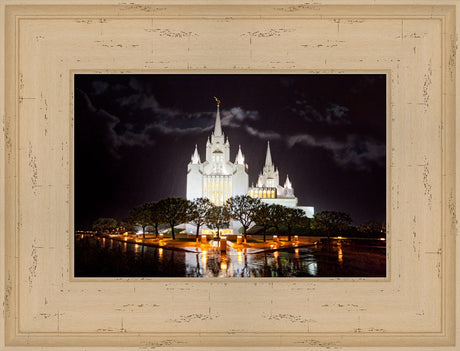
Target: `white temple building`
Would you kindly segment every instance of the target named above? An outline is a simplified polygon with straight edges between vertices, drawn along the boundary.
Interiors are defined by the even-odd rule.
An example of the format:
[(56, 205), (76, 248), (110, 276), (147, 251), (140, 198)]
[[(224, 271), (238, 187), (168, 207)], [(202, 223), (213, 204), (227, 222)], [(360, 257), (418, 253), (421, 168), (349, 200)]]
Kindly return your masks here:
[[(233, 196), (240, 195), (247, 195), (249, 181), (246, 164), (240, 147), (233, 163), (230, 160), (230, 145), (228, 140), (222, 132), (220, 116), (220, 101), (217, 99), (217, 110), (214, 130), (211, 135), (206, 144), (206, 160), (202, 163), (196, 146), (190, 162), (188, 165), (187, 182), (186, 199), (191, 200), (202, 197), (206, 197), (213, 203), (219, 206), (224, 205), (227, 199)], [(231, 223), (231, 230), (220, 230), (224, 234), (233, 233), (233, 229), (239, 228), (237, 223)], [(186, 224), (186, 231), (191, 232), (197, 229), (191, 224)]]
[(267, 142), (267, 148), (265, 162), (262, 173), (259, 174), (258, 180), (256, 186), (249, 187), (248, 195), (253, 198), (258, 198), (263, 202), (269, 204), (279, 204), (288, 207), (301, 209), (305, 212), (306, 216), (312, 218), (314, 214), (314, 207), (310, 206), (298, 206), (298, 200), (295, 196), (293, 187), (288, 175), (287, 176), (283, 187), (279, 183), (279, 174), (278, 169), (276, 169), (272, 161), (270, 146), (269, 142)]
[[(202, 163), (196, 145), (187, 169), (186, 196), (188, 200), (205, 197), (218, 206), (224, 205), (228, 198), (238, 195), (248, 195), (269, 204), (276, 204), (303, 209), (308, 217), (313, 217), (315, 207), (303, 207), (297, 206), (297, 199), (294, 195), (294, 190), (288, 176), (283, 186), (279, 186), (279, 178), (278, 171), (273, 164), (271, 156), (270, 146), (268, 142), (264, 169), (258, 179), (256, 187), (249, 187), (248, 167), (246, 163), (240, 145), (234, 162), (230, 162), (230, 143), (222, 131), (220, 115), (220, 102), (216, 97), (217, 109), (214, 129), (206, 144), (206, 159)], [(223, 235), (236, 234), (241, 225), (237, 222), (230, 222), (230, 229), (224, 229), (220, 231)], [(186, 224), (186, 233), (192, 233), (196, 231), (196, 227), (191, 224)], [(203, 228), (202, 234), (211, 234), (211, 229)]]

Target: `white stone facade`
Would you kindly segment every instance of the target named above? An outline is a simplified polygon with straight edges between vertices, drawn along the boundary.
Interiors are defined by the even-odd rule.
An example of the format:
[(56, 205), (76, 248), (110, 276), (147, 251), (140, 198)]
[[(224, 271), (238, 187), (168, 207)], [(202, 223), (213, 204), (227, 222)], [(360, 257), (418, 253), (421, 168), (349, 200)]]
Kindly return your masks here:
[[(216, 115), (215, 128), (206, 144), (206, 160), (202, 163), (199, 156), (197, 146), (195, 146), (195, 150), (188, 165), (186, 198), (190, 200), (202, 197), (206, 197), (213, 203), (219, 206), (224, 205), (227, 199), (233, 196), (240, 195), (248, 195), (248, 190), (249, 180), (247, 170), (247, 166), (240, 146), (234, 162), (230, 162), (230, 145), (228, 140), (222, 131), (221, 125), (219, 105), (218, 104)], [(188, 223), (185, 231), (190, 232), (196, 231), (196, 227)], [(232, 223), (231, 226), (234, 230), (239, 228), (238, 223)]]
[(286, 180), (283, 187), (279, 183), (279, 173), (277, 168), (273, 164), (269, 142), (268, 141), (265, 162), (262, 173), (259, 174), (257, 185), (249, 188), (248, 195), (254, 198), (258, 198), (263, 202), (269, 204), (279, 204), (288, 207), (302, 209), (307, 217), (313, 218), (314, 213), (314, 207), (308, 206), (297, 206), (298, 200), (295, 196), (293, 187), (288, 175), (286, 176)]
[[(230, 162), (230, 143), (222, 131), (219, 106), (219, 101), (218, 101), (214, 131), (208, 139), (206, 145), (206, 154), (205, 161), (201, 162), (197, 145), (191, 157), (191, 161), (188, 165), (186, 197), (189, 201), (204, 196), (217, 206), (224, 205), (228, 198), (238, 195), (248, 195), (268, 204), (279, 204), (288, 207), (295, 207), (303, 210), (308, 217), (313, 217), (314, 207), (297, 206), (297, 202), (291, 182), (288, 175), (283, 187), (279, 183), (279, 173), (272, 161), (270, 145), (268, 141), (265, 162), (262, 173), (258, 177), (257, 185), (249, 188), (248, 168), (240, 145), (234, 162)], [(196, 227), (191, 224), (186, 224), (186, 233), (196, 233)], [(240, 226), (239, 222), (231, 222), (230, 227), (236, 234)]]

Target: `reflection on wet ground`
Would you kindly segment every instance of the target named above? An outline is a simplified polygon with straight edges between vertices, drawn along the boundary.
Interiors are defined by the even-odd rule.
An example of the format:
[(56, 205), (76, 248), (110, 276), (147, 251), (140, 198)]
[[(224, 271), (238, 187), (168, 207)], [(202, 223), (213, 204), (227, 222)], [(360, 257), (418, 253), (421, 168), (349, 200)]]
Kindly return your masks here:
[(76, 239), (75, 266), (75, 276), (80, 277), (90, 276), (109, 277), (119, 276), (148, 277), (385, 277), (386, 271), (386, 252), (385, 247), (350, 245), (321, 245), (306, 247), (294, 247), (278, 250), (262, 251), (250, 248), (236, 249), (229, 246), (226, 251), (221, 252), (217, 246), (206, 249), (190, 247), (185, 250), (172, 250), (116, 241), (106, 238), (94, 238)]

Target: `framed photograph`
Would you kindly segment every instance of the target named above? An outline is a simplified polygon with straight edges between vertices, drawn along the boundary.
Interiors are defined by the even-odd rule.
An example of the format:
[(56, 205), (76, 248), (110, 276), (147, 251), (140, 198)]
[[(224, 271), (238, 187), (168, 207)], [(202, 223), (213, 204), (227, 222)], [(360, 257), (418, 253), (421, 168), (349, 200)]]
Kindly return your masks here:
[(74, 139), (75, 277), (320, 277), (386, 277), (386, 271), (386, 74), (249, 74), (74, 74)]
[[(452, 350), (458, 349), (459, 297), (457, 242), (458, 169), (457, 44), (458, 1), (366, 1), (270, 2), (202, 1), (81, 4), (77, 1), (55, 2), (7, 0), (1, 4), (3, 71), (0, 93), (3, 132), (0, 136), (0, 186), (1, 282), (3, 301), (1, 347), (7, 349), (146, 349), (307, 349), (354, 348), (387, 350), (426, 348)], [(327, 234), (326, 242), (306, 242), (287, 225), (267, 238), (230, 215), (223, 226), (208, 219), (201, 231), (191, 221), (165, 224), (158, 230), (150, 219), (145, 226), (133, 210), (150, 201), (156, 203), (169, 198), (209, 198), (215, 207), (236, 206), (235, 195), (273, 205), (288, 204), (310, 218), (324, 210), (353, 214), (355, 226), (360, 220), (375, 219), (384, 222), (385, 234), (370, 241), (382, 240), (378, 272), (347, 274), (336, 269), (349, 263), (345, 237)], [(313, 245), (333, 245), (333, 270), (307, 260), (307, 253), (324, 263)], [(109, 259), (111, 245), (125, 245), (148, 253), (141, 262), (139, 252)], [(183, 271), (177, 263), (188, 249), (193, 251)], [(130, 269), (140, 263), (162, 268), (151, 271)], [(264, 250), (265, 260), (262, 266), (253, 252), (244, 250)], [(361, 170), (342, 175), (339, 170), (351, 165)]]

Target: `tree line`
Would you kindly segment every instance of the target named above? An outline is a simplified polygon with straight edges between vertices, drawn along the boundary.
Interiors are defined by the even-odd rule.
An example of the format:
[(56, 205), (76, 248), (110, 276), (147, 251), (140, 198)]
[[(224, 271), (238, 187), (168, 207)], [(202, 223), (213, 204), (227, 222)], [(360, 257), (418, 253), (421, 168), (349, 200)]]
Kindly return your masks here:
[(241, 224), (242, 233), (246, 242), (248, 229), (254, 224), (260, 226), (265, 241), (268, 230), (274, 230), (277, 235), (282, 231), (287, 235), (290, 242), (293, 231), (301, 229), (312, 234), (327, 235), (328, 239), (332, 235), (339, 235), (349, 232), (365, 234), (371, 236), (382, 235), (385, 227), (383, 223), (369, 221), (353, 228), (351, 217), (346, 213), (334, 211), (324, 211), (316, 213), (313, 218), (308, 218), (302, 209), (288, 207), (277, 204), (269, 205), (258, 200), (245, 195), (230, 197), (223, 206), (214, 205), (208, 198), (199, 198), (192, 201), (176, 197), (171, 197), (155, 202), (148, 202), (135, 207), (130, 211), (128, 217), (121, 223), (112, 218), (99, 218), (93, 224), (93, 229), (99, 232), (113, 232), (122, 227), (136, 226), (142, 229), (142, 234), (144, 239), (148, 227), (152, 227), (157, 238), (160, 225), (166, 225), (170, 226), (173, 240), (175, 240), (175, 226), (184, 223), (190, 223), (196, 226), (196, 239), (198, 240), (200, 229), (206, 226), (217, 231), (218, 236), (221, 229), (226, 228), (232, 219)]

